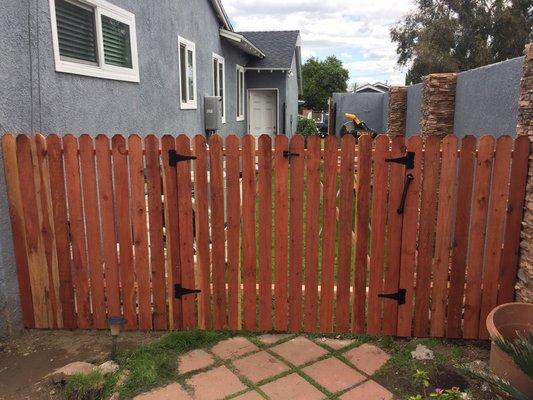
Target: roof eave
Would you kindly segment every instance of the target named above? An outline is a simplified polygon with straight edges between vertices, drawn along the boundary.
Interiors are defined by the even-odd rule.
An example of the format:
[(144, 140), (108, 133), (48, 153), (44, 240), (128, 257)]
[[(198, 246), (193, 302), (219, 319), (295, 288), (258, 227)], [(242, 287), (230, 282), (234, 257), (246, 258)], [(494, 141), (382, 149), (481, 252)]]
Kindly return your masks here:
[(216, 14), (222, 24), (223, 28), (229, 31), (233, 32), (234, 30), (232, 26), (228, 16), (225, 11), (223, 6), (220, 0), (211, 0), (211, 4), (213, 5)]
[(260, 58), (264, 58), (265, 54), (258, 48), (252, 43), (242, 35), (232, 31), (222, 28), (220, 28), (219, 31), (221, 36), (229, 40), (236, 46), (245, 52), (253, 56)]

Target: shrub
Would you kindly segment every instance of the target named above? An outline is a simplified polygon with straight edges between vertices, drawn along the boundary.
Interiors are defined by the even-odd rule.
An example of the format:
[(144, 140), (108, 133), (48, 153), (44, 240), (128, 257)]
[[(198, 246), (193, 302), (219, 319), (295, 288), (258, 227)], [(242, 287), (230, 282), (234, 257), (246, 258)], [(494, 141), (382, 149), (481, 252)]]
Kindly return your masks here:
[(305, 137), (309, 136), (318, 135), (319, 135), (319, 132), (316, 125), (315, 121), (312, 119), (299, 117), (298, 119), (297, 132), (298, 133)]

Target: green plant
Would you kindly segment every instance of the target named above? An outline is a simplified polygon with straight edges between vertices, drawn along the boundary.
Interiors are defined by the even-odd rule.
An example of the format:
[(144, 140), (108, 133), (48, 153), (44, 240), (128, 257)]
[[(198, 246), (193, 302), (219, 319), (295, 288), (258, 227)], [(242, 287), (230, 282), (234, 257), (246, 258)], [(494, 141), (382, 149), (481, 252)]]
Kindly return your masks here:
[(456, 387), (449, 389), (444, 389), (436, 388), (433, 392), (428, 395), (427, 390), (430, 386), (430, 382), (428, 373), (423, 370), (417, 369), (414, 375), (414, 381), (417, 386), (421, 387), (422, 394), (413, 395), (407, 398), (410, 400), (424, 400), (428, 399), (443, 400), (456, 400), (463, 399), (467, 398), (465, 393), (463, 393), (460, 389)]
[(315, 135), (319, 135), (319, 132), (316, 125), (315, 121), (312, 119), (299, 117), (298, 119), (297, 132), (298, 133), (305, 137)]
[(106, 381), (104, 375), (100, 372), (96, 371), (89, 374), (75, 374), (69, 379), (62, 393), (63, 398), (67, 400), (96, 400), (101, 399)]
[(502, 337), (494, 338), (494, 342), (498, 347), (512, 358), (514, 362), (524, 373), (533, 378), (533, 331), (531, 331), (527, 334), (519, 334), (515, 340), (507, 340)]

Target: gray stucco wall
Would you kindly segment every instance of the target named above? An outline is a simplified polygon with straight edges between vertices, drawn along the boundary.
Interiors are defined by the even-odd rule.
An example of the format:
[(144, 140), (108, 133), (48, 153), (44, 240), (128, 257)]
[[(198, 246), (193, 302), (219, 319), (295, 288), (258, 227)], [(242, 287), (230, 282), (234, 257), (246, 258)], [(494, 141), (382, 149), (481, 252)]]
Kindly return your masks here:
[(472, 134), (476, 136), (481, 136), (486, 134), (498, 136), (505, 134), (515, 135), (518, 111), (518, 103), (522, 73), (523, 57), (520, 57), (498, 63), (463, 72), (458, 74), (456, 94), (454, 129), (456, 135), (461, 136)]
[(366, 122), (369, 127), (381, 133), (386, 130), (386, 123), (384, 126), (384, 113), (385, 115), (384, 104), (388, 106), (388, 94), (380, 93), (333, 93), (333, 100), (336, 105), (336, 134), (339, 135), (341, 127), (346, 121), (344, 113), (355, 113), (361, 119)]
[(408, 136), (420, 133), (421, 108), (422, 100), (422, 84), (420, 83), (407, 87), (407, 104), (406, 127), (406, 135)]
[(286, 75), (286, 97), (285, 95), (286, 103), (286, 122), (285, 124), (286, 128), (284, 133), (289, 137), (296, 133), (298, 119), (298, 87), (296, 65), (296, 54), (293, 57), (291, 68), (291, 74)]

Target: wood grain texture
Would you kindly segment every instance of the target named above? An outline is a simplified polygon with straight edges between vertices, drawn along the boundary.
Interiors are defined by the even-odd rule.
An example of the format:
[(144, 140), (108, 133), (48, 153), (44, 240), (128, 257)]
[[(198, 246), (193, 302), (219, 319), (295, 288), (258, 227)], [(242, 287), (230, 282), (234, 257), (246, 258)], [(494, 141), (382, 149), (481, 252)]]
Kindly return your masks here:
[(231, 135), (226, 138), (226, 182), (227, 200), (226, 205), (227, 227), (227, 257), (228, 303), (228, 328), (236, 330), (241, 328), (241, 282), (240, 259), (241, 254), (240, 245), (241, 196), (240, 173), (239, 138), (234, 135)]
[(274, 295), (275, 299), (274, 308), (274, 329), (281, 331), (285, 331), (288, 326), (288, 232), (289, 204), (288, 200), (289, 192), (289, 160), (283, 156), (283, 151), (288, 150), (288, 138), (284, 135), (276, 135), (275, 140), (274, 169), (275, 177), (275, 222), (274, 253), (275, 260), (274, 269), (274, 280), (275, 286)]
[(320, 313), (320, 330), (324, 332), (329, 332), (333, 331), (333, 310), (334, 288), (335, 251), (336, 243), (336, 203), (337, 181), (338, 147), (338, 139), (334, 136), (328, 136), (325, 141), (324, 162), (323, 204), (322, 250), (321, 290)]
[(321, 157), (320, 153), (321, 139), (317, 136), (312, 136), (307, 139), (306, 167), (307, 175), (306, 222), (306, 233), (305, 238), (306, 242), (305, 265), (305, 298), (304, 329), (308, 332), (315, 332), (317, 328), (318, 308), (318, 299), (319, 235), (320, 192), (320, 175)]
[(263, 331), (271, 331), (273, 326), (272, 319), (272, 141), (270, 136), (266, 135), (261, 135), (258, 141), (258, 195), (259, 199), (258, 220), (259, 228), (258, 232), (259, 248), (259, 264), (259, 329)]
[(458, 142), (457, 137), (449, 135), (442, 140), (442, 153), (441, 170), (439, 186), (435, 253), (433, 264), (432, 286), (431, 297), (431, 312), (430, 335), (433, 337), (440, 337), (444, 336), (445, 332), (446, 321), (445, 321), (450, 264), (450, 250), (452, 246), (452, 242), (454, 207), (455, 183), (457, 175), (457, 146)]
[(473, 136), (464, 136), (461, 141), (461, 148), (459, 164), (457, 194), (455, 218), (455, 226), (452, 247), (452, 256), (448, 296), (446, 336), (450, 338), (460, 338), (462, 335), (462, 311), (464, 296), (464, 287), (467, 255), (468, 253), (468, 235), (470, 224), (470, 218), (474, 169), (476, 147), (477, 139)]
[(348, 332), (350, 329), (350, 289), (351, 275), (350, 277), (351, 263), (353, 222), (354, 198), (354, 174), (355, 138), (351, 135), (345, 135), (341, 141), (340, 191), (339, 210), (338, 264), (337, 277), (336, 310), (336, 331), (341, 332)]

